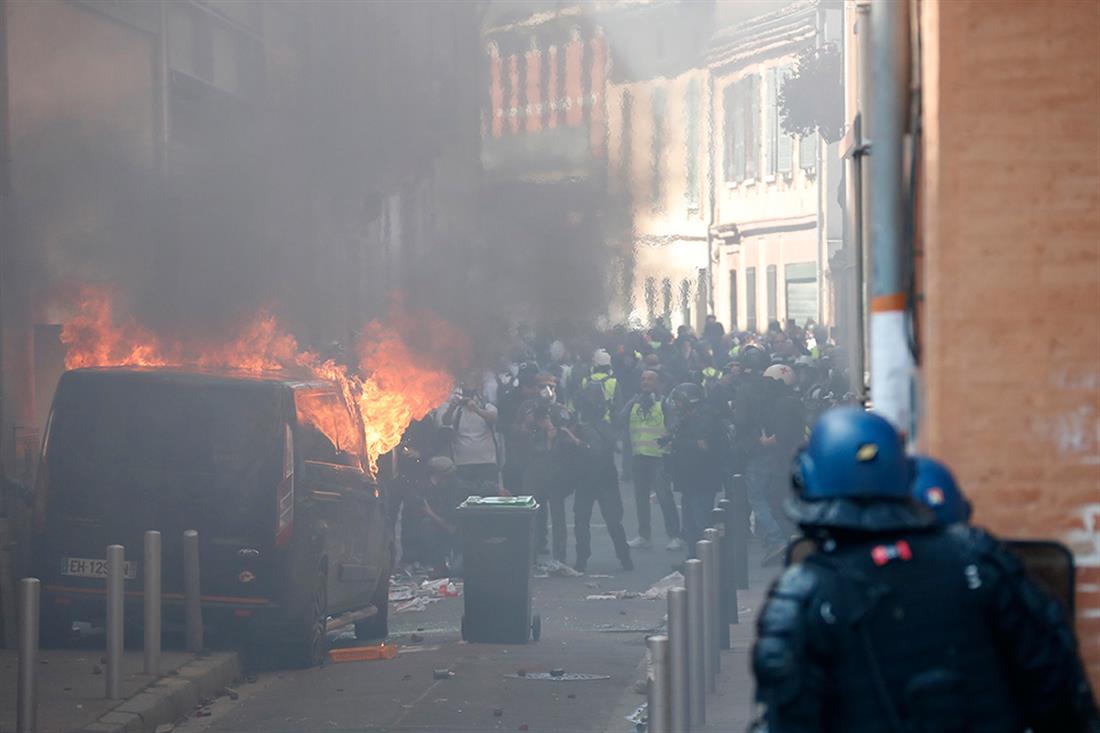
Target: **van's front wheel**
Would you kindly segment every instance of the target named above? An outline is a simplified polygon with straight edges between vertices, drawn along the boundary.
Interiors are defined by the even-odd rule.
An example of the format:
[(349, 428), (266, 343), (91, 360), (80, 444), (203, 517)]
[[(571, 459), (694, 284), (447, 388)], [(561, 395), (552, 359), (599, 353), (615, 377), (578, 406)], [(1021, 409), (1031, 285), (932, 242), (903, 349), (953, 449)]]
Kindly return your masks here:
[(291, 631), (292, 637), (289, 641), (287, 651), (287, 660), (290, 665), (297, 668), (306, 668), (318, 665), (323, 660), (328, 613), (327, 606), (327, 578), (325, 572), (321, 571), (318, 576), (314, 590), (298, 624)]

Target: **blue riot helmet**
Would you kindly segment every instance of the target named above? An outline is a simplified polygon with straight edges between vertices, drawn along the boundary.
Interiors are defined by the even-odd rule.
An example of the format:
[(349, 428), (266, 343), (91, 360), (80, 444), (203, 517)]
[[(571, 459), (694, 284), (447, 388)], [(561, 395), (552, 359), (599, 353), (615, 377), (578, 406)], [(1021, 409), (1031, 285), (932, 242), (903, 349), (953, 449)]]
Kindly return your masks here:
[(931, 515), (912, 500), (910, 491), (914, 473), (913, 462), (906, 454), (902, 437), (886, 419), (857, 407), (838, 407), (825, 411), (813, 426), (808, 443), (795, 458), (793, 477), (795, 496), (788, 504), (789, 514), (802, 526), (836, 527), (870, 532), (926, 526), (932, 522)]
[(972, 512), (972, 507), (959, 488), (951, 471), (945, 464), (927, 456), (919, 456), (914, 459), (916, 473), (912, 486), (912, 497), (930, 508), (934, 514), (938, 524), (947, 525), (969, 522)]

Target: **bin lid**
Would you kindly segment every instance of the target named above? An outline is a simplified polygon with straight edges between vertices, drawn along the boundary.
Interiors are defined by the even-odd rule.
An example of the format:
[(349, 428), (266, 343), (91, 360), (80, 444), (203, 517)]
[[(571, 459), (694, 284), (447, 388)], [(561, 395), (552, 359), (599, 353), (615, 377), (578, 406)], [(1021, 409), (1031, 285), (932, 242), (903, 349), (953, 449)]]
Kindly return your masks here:
[(533, 510), (539, 506), (533, 496), (491, 496), (487, 497), (475, 496), (469, 496), (459, 505), (458, 509), (479, 509), (483, 508), (500, 509), (518, 509)]

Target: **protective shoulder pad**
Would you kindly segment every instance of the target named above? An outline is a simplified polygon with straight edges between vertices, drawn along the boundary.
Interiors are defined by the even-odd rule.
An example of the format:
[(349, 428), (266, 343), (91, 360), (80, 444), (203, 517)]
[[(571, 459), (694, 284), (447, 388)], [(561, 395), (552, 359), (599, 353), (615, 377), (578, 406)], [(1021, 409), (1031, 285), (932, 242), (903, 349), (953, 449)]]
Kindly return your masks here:
[(1019, 560), (994, 536), (987, 531), (980, 528), (966, 525), (955, 525), (946, 530), (946, 534), (953, 539), (970, 559), (989, 567), (999, 574), (1008, 578), (1023, 576), (1025, 571)]
[(808, 617), (820, 580), (814, 568), (799, 564), (789, 567), (773, 586), (757, 623), (757, 640), (753, 652), (753, 667), (757, 685), (757, 700), (769, 706), (783, 706), (798, 698), (803, 688), (807, 671), (811, 625)]

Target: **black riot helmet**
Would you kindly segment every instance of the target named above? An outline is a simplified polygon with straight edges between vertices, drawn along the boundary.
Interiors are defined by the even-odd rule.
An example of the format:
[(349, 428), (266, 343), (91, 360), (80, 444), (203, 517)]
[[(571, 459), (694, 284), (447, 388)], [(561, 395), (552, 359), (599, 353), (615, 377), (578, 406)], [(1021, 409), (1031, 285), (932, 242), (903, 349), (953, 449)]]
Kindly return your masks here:
[(760, 346), (756, 344), (748, 344), (741, 349), (738, 355), (738, 360), (743, 370), (760, 374), (771, 365), (771, 360), (767, 352)]
[(679, 385), (670, 392), (668, 399), (670, 405), (675, 412), (679, 414), (685, 414), (703, 402), (705, 395), (703, 388), (699, 384), (687, 382)]

